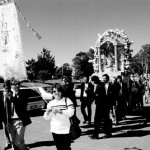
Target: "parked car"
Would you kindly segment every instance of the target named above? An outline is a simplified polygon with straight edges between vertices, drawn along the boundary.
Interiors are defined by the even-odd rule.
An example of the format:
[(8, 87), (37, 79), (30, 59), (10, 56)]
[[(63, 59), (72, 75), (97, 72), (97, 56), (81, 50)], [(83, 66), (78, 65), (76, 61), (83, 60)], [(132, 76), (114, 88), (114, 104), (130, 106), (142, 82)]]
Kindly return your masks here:
[(38, 90), (42, 97), (46, 103), (50, 103), (48, 102), (51, 101), (53, 98), (52, 90), (52, 86), (47, 86), (45, 87), (38, 87)]
[[(19, 90), (23, 91), (24, 95), (28, 96), (27, 97), (27, 109), (28, 111), (37, 110), (41, 110), (45, 108), (46, 104), (41, 95), (36, 91), (34, 89), (21, 87), (21, 89)], [(3, 89), (0, 89), (0, 92), (3, 92)]]
[(35, 110), (41, 110), (45, 108), (46, 104), (42, 97), (36, 90), (29, 88), (21, 88), (21, 89), (26, 96), (27, 94), (28, 99), (27, 100), (27, 109), (28, 111)]

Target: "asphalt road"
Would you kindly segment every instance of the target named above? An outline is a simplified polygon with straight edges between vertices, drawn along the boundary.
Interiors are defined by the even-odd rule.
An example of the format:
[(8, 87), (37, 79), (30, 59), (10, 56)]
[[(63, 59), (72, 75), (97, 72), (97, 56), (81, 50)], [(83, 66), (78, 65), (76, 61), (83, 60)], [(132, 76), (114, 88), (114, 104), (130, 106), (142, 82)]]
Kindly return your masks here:
[[(143, 120), (142, 116), (136, 115), (127, 115), (127, 117), (125, 120), (121, 121), (121, 124), (117, 126), (113, 126), (113, 137), (106, 139), (102, 139), (92, 140), (87, 136), (92, 132), (93, 128), (93, 124), (89, 126), (87, 125), (83, 125), (82, 123), (83, 119), (80, 111), (80, 107), (78, 107), (77, 110), (77, 114), (81, 120), (81, 124), (80, 124), (82, 131), (82, 135), (79, 139), (75, 140), (72, 144), (72, 150), (150, 150), (150, 122), (147, 126), (143, 126), (141, 123)], [(49, 130), (49, 121), (44, 120), (42, 114), (43, 116), (43, 112), (39, 112), (41, 113), (31, 113), (32, 124), (26, 127), (25, 140), (26, 144), (30, 147), (31, 150), (56, 150), (53, 140), (52, 136)], [(5, 140), (4, 131), (0, 129), (0, 150), (2, 150), (5, 144)], [(92, 120), (94, 116), (95, 106), (93, 103), (93, 111)], [(99, 137), (103, 137), (103, 133), (99, 133)], [(78, 100), (78, 104), (80, 105), (80, 103)]]

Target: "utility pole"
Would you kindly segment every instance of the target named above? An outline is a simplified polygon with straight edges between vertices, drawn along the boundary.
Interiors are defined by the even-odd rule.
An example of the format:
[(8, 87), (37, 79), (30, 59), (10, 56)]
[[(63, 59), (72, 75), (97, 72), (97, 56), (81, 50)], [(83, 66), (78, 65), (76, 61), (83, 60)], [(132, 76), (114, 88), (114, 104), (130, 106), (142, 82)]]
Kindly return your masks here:
[(63, 76), (63, 67), (64, 63), (62, 66), (62, 78)]

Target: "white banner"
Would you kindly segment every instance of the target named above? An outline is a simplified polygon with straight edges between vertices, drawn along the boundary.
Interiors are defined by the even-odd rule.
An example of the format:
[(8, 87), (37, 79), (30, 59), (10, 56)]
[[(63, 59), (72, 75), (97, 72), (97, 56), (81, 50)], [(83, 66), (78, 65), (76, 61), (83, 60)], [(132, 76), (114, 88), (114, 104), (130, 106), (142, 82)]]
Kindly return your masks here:
[(18, 16), (14, 2), (9, 3), (4, 5), (0, 5), (0, 77), (1, 75), (4, 79), (5, 80), (13, 78), (20, 81), (27, 79), (25, 64), (22, 47), (20, 31), (18, 20)]

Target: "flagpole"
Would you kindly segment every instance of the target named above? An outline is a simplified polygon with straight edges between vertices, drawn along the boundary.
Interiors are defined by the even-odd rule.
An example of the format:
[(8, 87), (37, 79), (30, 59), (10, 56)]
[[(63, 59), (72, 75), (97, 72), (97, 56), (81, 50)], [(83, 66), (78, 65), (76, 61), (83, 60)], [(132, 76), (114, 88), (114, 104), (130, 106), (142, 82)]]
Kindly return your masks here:
[[(12, 145), (12, 150), (15, 150), (13, 144), (12, 137), (10, 133), (10, 128), (8, 116), (8, 106), (7, 108), (8, 105), (7, 104), (6, 95), (3, 95), (4, 97), (5, 109), (6, 113), (5, 111), (6, 115), (6, 130), (7, 130), (10, 141), (11, 147)], [(5, 74), (6, 70), (5, 72), (6, 66), (5, 68), (6, 64), (6, 56), (4, 56), (4, 85), (6, 82), (6, 76)], [(4, 51), (5, 51), (5, 50), (4, 49)], [(5, 53), (4, 52), (4, 54), (5, 54)], [(5, 86), (6, 86), (6, 85), (5, 84)]]

